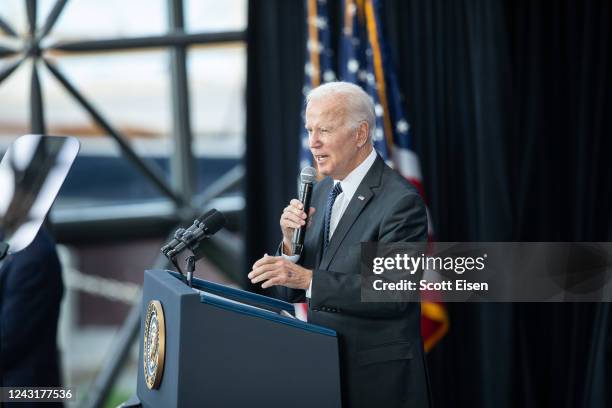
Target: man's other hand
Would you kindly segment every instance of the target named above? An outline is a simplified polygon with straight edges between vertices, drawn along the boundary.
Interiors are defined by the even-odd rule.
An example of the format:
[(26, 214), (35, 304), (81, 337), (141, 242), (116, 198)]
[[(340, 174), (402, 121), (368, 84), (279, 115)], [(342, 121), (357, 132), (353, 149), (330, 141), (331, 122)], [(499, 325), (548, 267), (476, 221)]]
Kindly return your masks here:
[(271, 256), (267, 255), (255, 262), (252, 267), (252, 271), (248, 275), (248, 277), (254, 285), (263, 281), (262, 288), (266, 288), (277, 285), (284, 286), (296, 289), (308, 289), (312, 279), (312, 271), (290, 261), (281, 256)]

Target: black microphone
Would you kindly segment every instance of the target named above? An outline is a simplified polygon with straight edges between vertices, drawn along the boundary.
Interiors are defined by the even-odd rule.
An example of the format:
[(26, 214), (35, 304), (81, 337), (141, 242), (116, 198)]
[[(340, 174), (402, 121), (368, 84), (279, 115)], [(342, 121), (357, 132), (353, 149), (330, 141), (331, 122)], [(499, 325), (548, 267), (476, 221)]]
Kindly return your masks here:
[(216, 210), (212, 209), (203, 214), (198, 217), (188, 229), (180, 228), (175, 231), (174, 237), (171, 241), (161, 248), (161, 252), (168, 257), (168, 252), (177, 246), (181, 241), (182, 235), (189, 231), (192, 233), (200, 227), (200, 223), (213, 214)]
[(190, 247), (194, 247), (201, 241), (213, 235), (226, 225), (226, 217), (220, 212), (214, 209), (207, 213), (209, 215), (199, 223), (199, 227), (194, 230), (187, 230), (180, 238), (180, 242), (165, 254), (169, 258), (173, 258), (186, 248)]
[(310, 206), (311, 197), (313, 189), (313, 185), (316, 180), (316, 170), (312, 167), (304, 167), (300, 174), (301, 184), (299, 200), (303, 204), (304, 212), (306, 213), (307, 217), (303, 226), (294, 230), (292, 241), (292, 246), (293, 254), (297, 255), (301, 255), (303, 248), (304, 239), (308, 221), (308, 217)]

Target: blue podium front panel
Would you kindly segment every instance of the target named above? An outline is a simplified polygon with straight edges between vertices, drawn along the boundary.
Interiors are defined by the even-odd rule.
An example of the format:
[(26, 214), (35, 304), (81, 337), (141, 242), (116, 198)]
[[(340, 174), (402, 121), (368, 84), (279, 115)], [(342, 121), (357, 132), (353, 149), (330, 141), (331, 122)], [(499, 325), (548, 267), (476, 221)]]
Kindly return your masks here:
[(141, 348), (138, 387), (138, 395), (144, 406), (157, 407), (177, 406), (220, 407), (340, 407), (340, 382), (337, 338), (334, 331), (300, 321), (294, 318), (279, 315), (275, 310), (292, 311), (293, 305), (270, 298), (204, 281), (194, 281), (195, 290), (190, 288), (169, 271), (146, 271), (143, 295), (143, 308), (152, 300), (159, 300), (164, 309), (165, 323), (165, 362), (159, 389), (148, 389), (143, 377), (143, 342), (144, 322), (141, 328)]

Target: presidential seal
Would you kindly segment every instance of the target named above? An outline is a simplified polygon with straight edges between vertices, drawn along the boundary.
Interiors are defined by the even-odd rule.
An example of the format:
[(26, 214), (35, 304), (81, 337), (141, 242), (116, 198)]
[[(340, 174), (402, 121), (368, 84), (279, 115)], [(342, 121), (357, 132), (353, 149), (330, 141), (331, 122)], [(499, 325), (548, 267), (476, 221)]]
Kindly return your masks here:
[(146, 311), (144, 329), (143, 360), (145, 381), (149, 389), (157, 389), (161, 381), (164, 367), (165, 343), (165, 323), (163, 309), (161, 304), (158, 300), (153, 300), (148, 303)]

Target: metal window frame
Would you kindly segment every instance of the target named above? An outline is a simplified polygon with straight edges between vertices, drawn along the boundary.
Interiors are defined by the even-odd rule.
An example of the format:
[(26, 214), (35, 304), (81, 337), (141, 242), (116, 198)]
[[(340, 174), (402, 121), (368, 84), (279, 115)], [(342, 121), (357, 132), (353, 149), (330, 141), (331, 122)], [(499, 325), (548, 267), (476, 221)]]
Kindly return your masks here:
[[(54, 225), (61, 235), (70, 236), (85, 231), (99, 231), (103, 234), (119, 230), (115, 227), (119, 222), (124, 230), (140, 229), (149, 232), (156, 228), (160, 231), (169, 231), (175, 229), (177, 224), (192, 219), (200, 208), (220, 204), (218, 196), (240, 184), (244, 176), (244, 168), (241, 164), (232, 170), (201, 194), (194, 197), (195, 175), (195, 160), (191, 147), (193, 137), (190, 114), (189, 89), (187, 70), (187, 47), (191, 45), (221, 44), (231, 42), (246, 42), (246, 30), (209, 33), (185, 33), (183, 0), (167, 0), (169, 23), (169, 32), (164, 35), (81, 41), (61, 41), (43, 46), (42, 41), (48, 36), (69, 0), (57, 0), (40, 29), (36, 25), (38, 6), (37, 0), (25, 0), (28, 23), (28, 34), (21, 49), (0, 46), (0, 58), (16, 58), (0, 71), (0, 86), (25, 60), (33, 60), (30, 81), (30, 128), (33, 133), (45, 134), (46, 129), (42, 89), (39, 78), (39, 66), (44, 66), (66, 91), (89, 115), (94, 122), (104, 129), (117, 144), (125, 157), (170, 200), (170, 204), (150, 209), (147, 214), (116, 216), (121, 211), (104, 211), (94, 208), (76, 215), (59, 212), (58, 220)], [(171, 157), (170, 169), (171, 183), (167, 183), (161, 170), (153, 164), (144, 161), (137, 154), (126, 136), (116, 129), (46, 56), (49, 52), (76, 53), (104, 52), (148, 48), (169, 48), (171, 52), (171, 104), (173, 108), (174, 142), (177, 147)], [(108, 395), (133, 343), (137, 337), (140, 319), (140, 305), (136, 304), (130, 312), (118, 334), (109, 356), (90, 389), (84, 407), (101, 407)], [(239, 250), (234, 243), (235, 239), (221, 233), (208, 249), (210, 260), (231, 276), (239, 270)], [(230, 204), (225, 210), (227, 218), (238, 218), (244, 206), (244, 201)], [(9, 23), (0, 17), (0, 30), (10, 37), (19, 38), (18, 34)], [(161, 254), (153, 267), (162, 268), (168, 265)]]
[[(189, 88), (187, 70), (187, 47), (193, 45), (214, 45), (237, 42), (246, 43), (246, 30), (205, 33), (185, 33), (183, 0), (167, 0), (169, 26), (167, 34), (150, 36), (79, 41), (58, 41), (42, 46), (43, 40), (48, 36), (69, 0), (57, 0), (40, 29), (36, 27), (38, 0), (25, 0), (28, 22), (28, 35), (21, 50), (0, 45), (0, 58), (18, 58), (0, 71), (0, 85), (7, 78), (24, 62), (29, 59), (33, 60), (30, 85), (30, 132), (44, 134), (46, 129), (42, 89), (39, 78), (39, 66), (44, 66), (64, 89), (117, 144), (125, 158), (137, 168), (175, 207), (174, 220), (186, 220), (195, 217), (202, 202), (193, 201), (195, 183), (195, 160), (191, 147), (193, 136), (190, 113)], [(149, 48), (167, 48), (171, 51), (170, 67), (172, 116), (173, 120), (173, 140), (176, 147), (170, 159), (170, 184), (166, 181), (164, 173), (158, 166), (140, 158), (125, 135), (111, 124), (105, 117), (46, 55), (55, 52), (75, 54), (133, 50)], [(18, 38), (18, 34), (9, 23), (0, 17), (0, 29), (9, 36)], [(58, 226), (63, 236), (63, 231), (81, 228), (75, 223), (61, 226), (61, 220)], [(157, 215), (167, 220), (168, 214), (164, 212)], [(109, 218), (100, 218), (101, 223), (107, 222)], [(131, 220), (125, 220), (122, 216), (121, 221), (130, 224)]]

